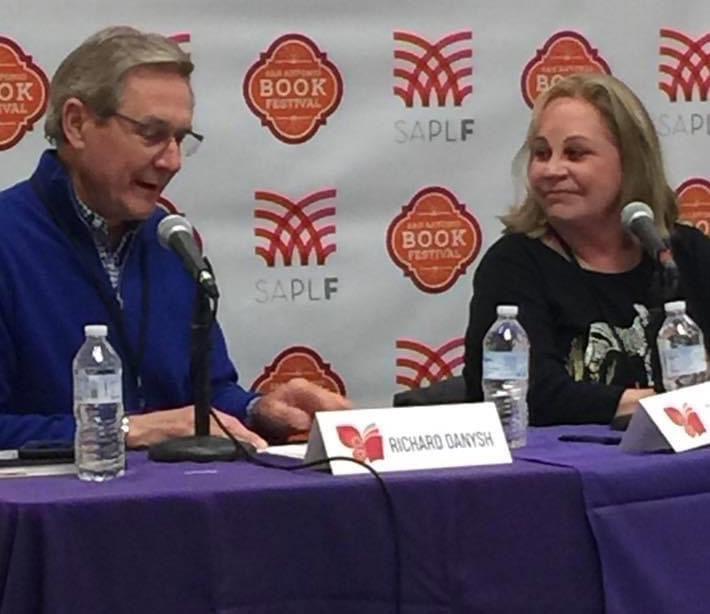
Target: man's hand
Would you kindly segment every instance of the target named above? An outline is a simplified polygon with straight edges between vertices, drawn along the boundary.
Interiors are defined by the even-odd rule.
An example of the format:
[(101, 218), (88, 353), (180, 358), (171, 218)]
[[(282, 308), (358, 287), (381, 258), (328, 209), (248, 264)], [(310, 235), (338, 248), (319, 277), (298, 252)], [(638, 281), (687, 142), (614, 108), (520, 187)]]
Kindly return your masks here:
[[(126, 447), (131, 448), (145, 447), (164, 440), (186, 436), (194, 435), (194, 406), (185, 406), (180, 408), (165, 410), (159, 410), (143, 414), (129, 415), (129, 430), (126, 440)], [(266, 447), (266, 442), (255, 433), (248, 429), (236, 418), (219, 410), (215, 410), (221, 422), (235, 438), (249, 442), (258, 449)], [(227, 437), (211, 416), (210, 419), (210, 434), (216, 436)]]
[(340, 395), (325, 389), (303, 378), (294, 378), (259, 399), (251, 415), (252, 426), (271, 441), (284, 442), (290, 434), (309, 431), (315, 411), (348, 409), (352, 408), (352, 403)]

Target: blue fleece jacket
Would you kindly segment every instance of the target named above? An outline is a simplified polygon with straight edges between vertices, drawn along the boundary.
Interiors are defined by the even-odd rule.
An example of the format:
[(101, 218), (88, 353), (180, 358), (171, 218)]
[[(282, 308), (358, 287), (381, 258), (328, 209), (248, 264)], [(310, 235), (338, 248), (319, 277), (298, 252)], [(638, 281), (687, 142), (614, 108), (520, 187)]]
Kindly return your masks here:
[[(73, 440), (75, 424), (72, 412), (72, 359), (84, 340), (83, 325), (94, 323), (107, 323), (110, 342), (123, 359), (124, 405), (128, 414), (193, 404), (193, 392), (189, 375), (190, 333), (196, 285), (183, 268), (177, 256), (159, 245), (155, 228), (165, 212), (159, 209), (138, 228), (125, 258), (119, 286), (121, 300), (120, 315), (129, 349), (124, 343), (106, 305), (100, 299), (96, 282), (105, 290), (104, 294), (115, 295), (88, 230), (74, 210), (70, 180), (55, 151), (45, 151), (32, 178), (0, 192), (0, 215), (4, 235), (0, 245), (0, 448), (14, 448), (32, 439)], [(211, 358), (212, 403), (215, 407), (243, 419), (248, 402), (256, 396), (237, 385), (237, 374), (229, 358), (221, 330), (214, 325)], [(140, 355), (140, 345), (144, 347), (140, 370), (144, 403), (139, 402), (136, 376), (131, 373), (129, 355)], [(49, 210), (37, 192), (44, 193)]]

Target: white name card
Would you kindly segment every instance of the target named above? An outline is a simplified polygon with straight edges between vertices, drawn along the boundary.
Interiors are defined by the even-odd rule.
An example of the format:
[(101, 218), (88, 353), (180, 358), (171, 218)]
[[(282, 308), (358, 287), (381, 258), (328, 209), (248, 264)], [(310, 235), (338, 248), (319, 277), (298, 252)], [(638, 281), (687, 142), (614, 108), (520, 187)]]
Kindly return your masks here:
[(630, 452), (646, 452), (672, 449), (676, 452), (681, 452), (710, 444), (710, 381), (701, 384), (645, 398), (640, 401), (641, 407), (636, 409), (620, 444), (622, 450)]
[[(510, 463), (512, 459), (495, 406), (491, 402), (353, 410), (316, 413), (308, 441), (305, 462), (321, 459), (327, 456), (346, 456), (366, 463), (379, 472)], [(329, 464), (333, 474), (340, 475), (368, 472), (364, 467), (350, 461), (334, 461)]]

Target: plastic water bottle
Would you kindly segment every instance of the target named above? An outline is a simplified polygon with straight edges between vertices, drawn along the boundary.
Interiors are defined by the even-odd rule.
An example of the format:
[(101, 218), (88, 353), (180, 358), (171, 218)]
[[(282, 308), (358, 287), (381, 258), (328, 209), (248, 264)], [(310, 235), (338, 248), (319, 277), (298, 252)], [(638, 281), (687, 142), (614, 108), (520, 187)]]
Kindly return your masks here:
[(674, 301), (665, 304), (666, 317), (658, 335), (657, 342), (663, 380), (664, 391), (671, 391), (680, 388), (704, 382), (707, 378), (707, 368), (706, 353), (702, 331), (698, 326), (686, 313), (686, 301)]
[(125, 468), (125, 446), (123, 426), (122, 371), (120, 358), (106, 339), (107, 329), (106, 325), (86, 325), (84, 329), (86, 338), (73, 360), (74, 415), (76, 420), (75, 449), (75, 461), (79, 478), (92, 481), (103, 481), (122, 475)]
[(509, 447), (514, 448), (524, 446), (527, 440), (528, 410), (526, 398), (528, 384), (529, 342), (526, 332), (517, 320), (518, 306), (500, 304), (497, 308), (497, 318), (486, 334), (483, 341), (482, 386), (484, 394), (484, 400), (493, 402), (497, 409)]

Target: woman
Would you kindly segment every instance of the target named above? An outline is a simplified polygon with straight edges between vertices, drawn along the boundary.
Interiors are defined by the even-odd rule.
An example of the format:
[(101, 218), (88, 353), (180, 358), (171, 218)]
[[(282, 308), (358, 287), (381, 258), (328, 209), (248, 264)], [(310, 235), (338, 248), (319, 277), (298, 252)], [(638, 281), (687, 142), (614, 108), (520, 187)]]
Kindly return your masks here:
[[(467, 335), (464, 375), (470, 400), (481, 401), (481, 349), (483, 337), (495, 318), (496, 304), (515, 304), (531, 342), (530, 380), (528, 398), (531, 424), (606, 422), (631, 413), (641, 398), (653, 394), (660, 382), (656, 349), (656, 334), (663, 317), (663, 302), (672, 298), (686, 298), (689, 315), (702, 327), (707, 345), (710, 340), (710, 285), (706, 281), (710, 267), (710, 240), (697, 230), (676, 224), (678, 212), (674, 191), (667, 185), (656, 130), (640, 101), (623, 83), (606, 74), (588, 73), (569, 76), (537, 98), (526, 140), (517, 159), (527, 161), (527, 193), (523, 203), (502, 218), (505, 235), (490, 248), (476, 271)], [(623, 230), (620, 214), (623, 205), (642, 200), (652, 208), (659, 233), (670, 240), (681, 277), (675, 293), (665, 288), (657, 267), (635, 239)]]

